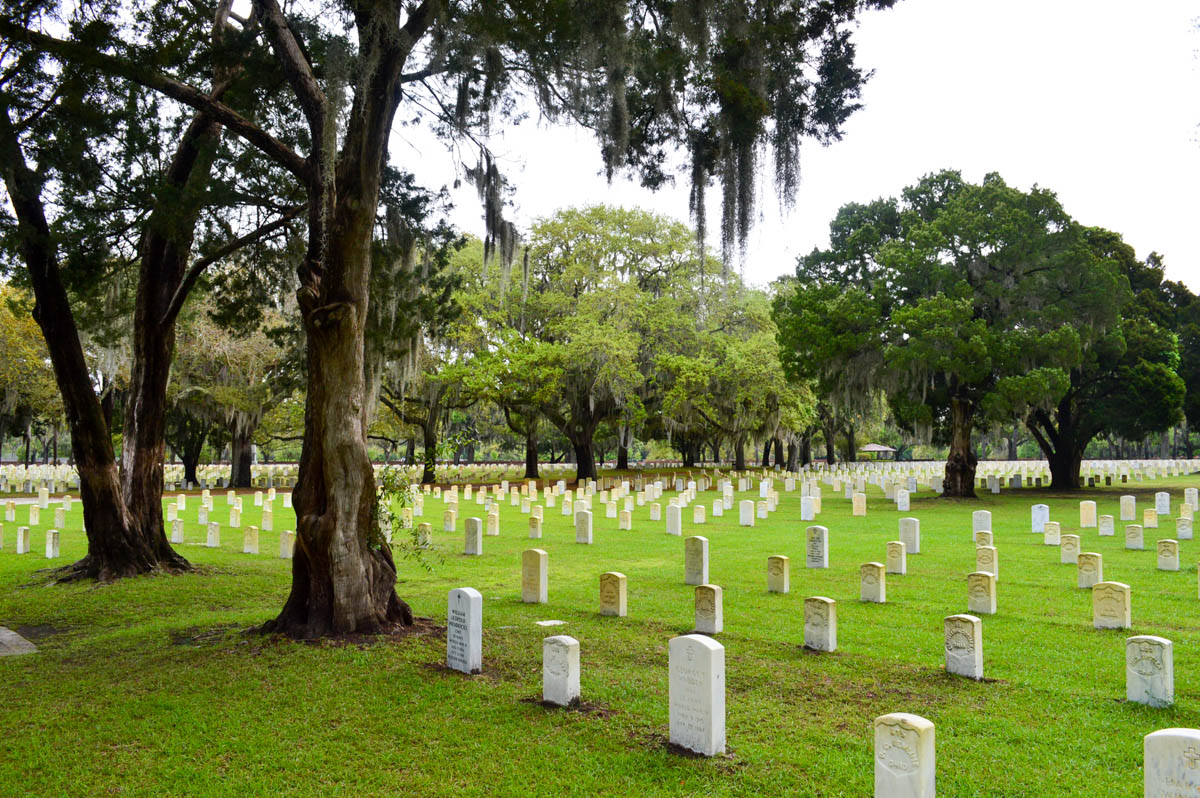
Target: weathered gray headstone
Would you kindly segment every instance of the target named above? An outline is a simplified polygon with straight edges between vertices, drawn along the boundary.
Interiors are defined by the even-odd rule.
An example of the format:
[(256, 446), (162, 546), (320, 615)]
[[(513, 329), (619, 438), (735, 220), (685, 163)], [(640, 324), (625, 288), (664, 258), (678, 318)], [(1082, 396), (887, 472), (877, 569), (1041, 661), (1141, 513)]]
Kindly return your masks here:
[(837, 644), (837, 631), (836, 602), (832, 599), (820, 596), (805, 598), (804, 611), (804, 646), (810, 649), (829, 652), (836, 650)]
[(948, 616), (944, 620), (945, 664), (947, 672), (977, 680), (983, 679), (982, 622), (978, 617), (966, 614)]
[(1172, 641), (1161, 637), (1147, 635), (1131, 636), (1126, 639), (1126, 666), (1127, 700), (1155, 707), (1170, 707), (1174, 703), (1173, 648)]
[(580, 648), (578, 640), (566, 635), (547, 637), (543, 641), (543, 701), (560, 706), (568, 706), (580, 699)]

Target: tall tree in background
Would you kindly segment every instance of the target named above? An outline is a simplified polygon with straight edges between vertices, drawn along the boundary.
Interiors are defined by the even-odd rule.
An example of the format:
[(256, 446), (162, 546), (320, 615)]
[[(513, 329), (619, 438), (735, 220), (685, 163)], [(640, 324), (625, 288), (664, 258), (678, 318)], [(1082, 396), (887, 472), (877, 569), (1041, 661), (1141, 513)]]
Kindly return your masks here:
[(1085, 230), (1067, 216), (1052, 193), (1037, 187), (1026, 193), (1008, 186), (994, 173), (978, 185), (968, 184), (954, 171), (930, 175), (904, 191), (902, 199), (844, 209), (837, 221), (850, 221), (831, 235), (833, 249), (800, 259), (795, 292), (782, 296), (777, 308), (785, 361), (795, 372), (828, 380), (831, 372), (843, 370), (842, 384), (885, 388), (899, 420), (927, 431), (939, 426), (950, 448), (943, 485), (947, 497), (973, 497), (976, 458), (970, 441), (973, 428), (988, 419), (1010, 420), (1021, 406), (1053, 404), (1070, 388), (1070, 370), (1078, 366), (1086, 350), (1118, 320), (1113, 297), (1128, 289), (1116, 263), (1090, 246)]
[(1171, 312), (1155, 313), (1152, 294), (1162, 285), (1162, 267), (1152, 258), (1148, 264), (1137, 261), (1133, 251), (1116, 233), (1093, 228), (1084, 232), (1090, 246), (1096, 254), (1117, 264), (1129, 285), (1152, 293), (1139, 302), (1128, 291), (1118, 290), (1105, 299), (1121, 313), (1118, 322), (1101, 334), (1082, 354), (1080, 362), (1070, 370), (1070, 386), (1057, 398), (1029, 408), (1018, 395), (1011, 398), (1017, 407), (1026, 407), (1026, 424), (1047, 459), (1051, 473), (1051, 487), (1061, 490), (1079, 489), (1081, 464), (1087, 445), (1097, 436), (1111, 432), (1130, 440), (1141, 440), (1151, 433), (1165, 431), (1181, 420), (1185, 393), (1185, 384), (1177, 372), (1180, 364), (1176, 335), (1150, 317), (1155, 314), (1164, 325), (1171, 324)]

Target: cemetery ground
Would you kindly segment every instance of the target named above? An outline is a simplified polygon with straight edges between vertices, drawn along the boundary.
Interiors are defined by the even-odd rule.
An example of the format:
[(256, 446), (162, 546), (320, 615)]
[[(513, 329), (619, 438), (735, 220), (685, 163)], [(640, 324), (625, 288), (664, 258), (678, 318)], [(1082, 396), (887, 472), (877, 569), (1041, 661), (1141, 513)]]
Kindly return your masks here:
[[(427, 496), (423, 520), (433, 522), (436, 549), (423, 566), (401, 558), (398, 592), (424, 621), (398, 637), (303, 643), (247, 632), (277, 614), (288, 592), (291, 562), (278, 558), (278, 532), (260, 532), (261, 555), (242, 555), (242, 530), (229, 528), (225, 496), (216, 490), (210, 519), (221, 523), (221, 547), (206, 548), (198, 497), (188, 497), (183, 554), (200, 569), (192, 574), (131, 579), (108, 585), (48, 586), (39, 569), (71, 562), (85, 553), (78, 500), (68, 517), (58, 560), (44, 559), (44, 532), (53, 524), (53, 503), (32, 533), (32, 554), (14, 554), (15, 526), (26, 521), (27, 507), (5, 526), (0, 559), (0, 622), (37, 643), (37, 654), (0, 658), (0, 793), (43, 795), (377, 794), (381, 795), (680, 794), (870, 795), (873, 781), (872, 719), (888, 712), (915, 712), (936, 724), (938, 794), (949, 796), (1141, 795), (1142, 736), (1165, 727), (1200, 727), (1200, 602), (1196, 588), (1200, 541), (1182, 540), (1180, 572), (1157, 571), (1154, 540), (1175, 536), (1173, 519), (1145, 531), (1145, 551), (1125, 550), (1122, 521), (1111, 538), (1079, 527), (1079, 500), (1096, 499), (1099, 514), (1118, 516), (1119, 495), (1137, 495), (1139, 522), (1155, 491), (1170, 490), (1173, 513), (1200, 478), (1188, 476), (1065, 494), (1019, 489), (965, 503), (917, 493), (907, 514), (870, 484), (867, 517), (851, 517), (851, 502), (824, 485), (823, 509), (814, 522), (800, 521), (800, 492), (782, 493), (779, 510), (752, 528), (739, 528), (737, 508), (711, 518), (715, 490), (698, 494), (710, 517), (700, 526), (684, 508), (683, 534), (709, 538), (710, 582), (723, 587), (728, 754), (706, 759), (674, 752), (668, 742), (668, 640), (693, 629), (693, 587), (684, 584), (684, 542), (638, 506), (629, 532), (594, 503), (594, 544), (576, 544), (572, 519), (546, 507), (542, 539), (529, 540), (528, 517), (502, 497), (500, 536), (484, 536), (482, 557), (463, 556), (464, 519), (486, 514), (473, 500), (460, 499), (457, 532), (442, 532), (442, 502)], [(989, 509), (999, 558), (998, 613), (983, 617), (984, 682), (950, 676), (944, 671), (943, 618), (967, 611), (967, 574), (976, 570), (971, 512)], [(1030, 529), (1030, 505), (1046, 503), (1064, 533), (1081, 534), (1083, 550), (1103, 553), (1104, 578), (1132, 586), (1132, 630), (1093, 630), (1091, 591), (1076, 587), (1076, 570)], [(1155, 634), (1174, 641), (1175, 705), (1160, 710), (1125, 701), (1125, 637)], [(483, 594), (483, 673), (469, 677), (444, 667), (447, 590), (471, 586)], [(542, 638), (569, 634), (581, 642), (582, 706), (572, 710), (541, 705)], [(921, 519), (921, 554), (907, 554), (907, 576), (887, 575), (887, 604), (859, 603), (859, 565), (884, 559), (903, 515)], [(803, 649), (804, 598), (816, 594), (837, 600), (838, 650), (818, 654)], [(549, 552), (549, 603), (521, 603), (521, 552), (536, 547)], [(628, 617), (599, 616), (598, 581), (609, 570), (628, 577)], [(805, 569), (805, 531), (812, 522), (829, 528), (829, 569)], [(790, 556), (790, 594), (767, 593), (767, 556)], [(292, 511), (275, 502), (275, 530), (292, 527)], [(242, 525), (258, 525), (260, 509), (246, 499)]]

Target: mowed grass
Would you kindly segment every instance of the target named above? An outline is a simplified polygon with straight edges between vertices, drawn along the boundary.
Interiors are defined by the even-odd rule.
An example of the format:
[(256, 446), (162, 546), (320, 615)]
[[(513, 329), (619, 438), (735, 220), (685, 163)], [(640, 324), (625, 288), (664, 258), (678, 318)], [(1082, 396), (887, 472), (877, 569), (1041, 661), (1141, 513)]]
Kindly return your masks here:
[[(1197, 576), (1200, 542), (1182, 541), (1180, 573), (1157, 572), (1154, 540), (1175, 535), (1173, 519), (1145, 533), (1146, 551), (1125, 551), (1121, 521), (1113, 538), (1078, 528), (1078, 501), (1090, 497), (1116, 518), (1121, 493), (1137, 494), (1139, 519), (1158, 489), (1171, 491), (1173, 511), (1200, 478), (1189, 477), (1062, 495), (1027, 489), (960, 503), (919, 493), (905, 515), (870, 485), (868, 517), (852, 519), (850, 502), (826, 487), (819, 523), (830, 528), (830, 569), (806, 571), (799, 493), (782, 494), (780, 510), (751, 529), (737, 527), (737, 509), (713, 520), (714, 490), (700, 495), (710, 521), (698, 528), (684, 509), (684, 532), (710, 539), (710, 580), (724, 588), (728, 755), (712, 759), (687, 758), (668, 751), (667, 640), (693, 628), (693, 588), (684, 584), (683, 542), (636, 507), (633, 531), (621, 531), (596, 503), (593, 546), (576, 545), (571, 519), (548, 507), (541, 541), (528, 540), (528, 517), (502, 500), (500, 537), (485, 537), (482, 557), (462, 556), (462, 521), (484, 509), (462, 499), (458, 533), (441, 532), (442, 502), (428, 497), (424, 519), (434, 523), (437, 551), (428, 560), (431, 570), (401, 559), (399, 592), (429, 624), (398, 638), (309, 645), (246, 632), (277, 613), (289, 591), (290, 563), (277, 558), (279, 530), (295, 527), (292, 511), (275, 502), (275, 532), (261, 532), (259, 556), (242, 555), (240, 531), (229, 529), (225, 495), (216, 492), (211, 519), (222, 523), (221, 549), (205, 549), (197, 496), (189, 496), (184, 552), (199, 572), (94, 585), (46, 586), (43, 538), (54, 511), (43, 511), (31, 554), (15, 556), (15, 528), (29, 513), (21, 506), (0, 550), (0, 624), (25, 632), (42, 648), (36, 655), (0, 659), (0, 795), (60, 795), (870, 795), (873, 777), (871, 720), (884, 712), (911, 711), (936, 723), (938, 794), (949, 796), (1141, 795), (1142, 736), (1170, 726), (1200, 727), (1200, 621)], [(967, 610), (966, 574), (975, 570), (971, 512), (991, 509), (1000, 571), (998, 615), (983, 617), (985, 683), (950, 677), (943, 672), (943, 617)], [(1065, 533), (1081, 533), (1083, 550), (1103, 553), (1105, 578), (1132, 585), (1131, 631), (1092, 630), (1090, 591), (1076, 589), (1076, 570), (1030, 531), (1030, 505), (1045, 502)], [(1124, 638), (1153, 633), (1175, 641), (1176, 706), (1155, 710), (1124, 702)], [(471, 678), (444, 668), (446, 594), (459, 585), (476, 587), (484, 596), (483, 674)], [(570, 711), (540, 706), (542, 637), (567, 633), (581, 641), (583, 709)], [(921, 520), (922, 554), (909, 556), (907, 576), (888, 576), (886, 605), (859, 603), (859, 565), (884, 558), (902, 515)], [(821, 594), (838, 600), (838, 652), (820, 655), (803, 650), (803, 598)], [(520, 603), (520, 552), (533, 546), (549, 552), (549, 604)], [(628, 576), (629, 616), (613, 618), (598, 615), (598, 579), (608, 569)], [(791, 593), (766, 593), (766, 559), (774, 553), (791, 556)], [(77, 502), (63, 534), (61, 565), (85, 554)], [(259, 511), (246, 495), (243, 525), (259, 525)], [(564, 626), (539, 628), (542, 619), (565, 620)]]

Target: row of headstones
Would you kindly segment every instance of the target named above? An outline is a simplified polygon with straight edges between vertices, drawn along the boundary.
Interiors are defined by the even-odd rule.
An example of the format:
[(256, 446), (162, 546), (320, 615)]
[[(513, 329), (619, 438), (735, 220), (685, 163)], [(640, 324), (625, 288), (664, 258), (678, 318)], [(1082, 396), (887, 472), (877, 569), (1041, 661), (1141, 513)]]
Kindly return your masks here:
[[(1077, 588), (1092, 590), (1093, 608), (1092, 626), (1097, 629), (1127, 629), (1131, 627), (1131, 588), (1127, 584), (1103, 580), (1102, 556), (1098, 553), (1078, 552), (1079, 535), (1064, 535), (1060, 550), (1060, 563), (1077, 564)], [(1168, 706), (1173, 703), (1174, 691), (1172, 642), (1164, 638), (1146, 635), (1127, 638), (1127, 700), (1157, 706)], [(968, 575), (968, 611), (983, 614), (996, 614), (996, 582), (998, 578), (998, 555), (992, 543), (991, 518), (987, 510), (973, 513), (973, 527), (984, 527), (974, 532), (978, 571)], [(1159, 548), (1159, 565), (1160, 570), (1179, 570), (1177, 541), (1159, 541), (1171, 545)], [(976, 641), (981, 651), (981, 628)], [(980, 653), (979, 668), (982, 677), (982, 658)], [(1048, 529), (1053, 522), (1044, 522)]]
[[(873, 725), (874, 736), (874, 795), (878, 798), (933, 798), (936, 794), (934, 724), (925, 718), (909, 713), (891, 713), (876, 718)], [(1148, 798), (1172, 798), (1200, 794), (1200, 773), (1196, 772), (1200, 759), (1200, 729), (1169, 728), (1153, 732), (1143, 737), (1143, 794)]]
[[(45, 555), (47, 559), (57, 559), (60, 555), (60, 542), (61, 534), (58, 529), (48, 529), (45, 533)], [(259, 554), (259, 527), (250, 526), (243, 532), (243, 554)], [(29, 527), (21, 526), (16, 529), (15, 553), (19, 555), (31, 553), (31, 532)], [(295, 542), (295, 531), (280, 532), (279, 557), (287, 559), (292, 558)], [(220, 548), (220, 526), (214, 522), (208, 524), (206, 530), (206, 548)], [(180, 545), (185, 543), (181, 521), (176, 521), (173, 526), (170, 542), (174, 545)], [(0, 524), (0, 550), (4, 549), (4, 528)]]
[[(670, 743), (705, 756), (723, 755), (726, 747), (725, 700), (725, 646), (702, 633), (677, 636), (668, 643)], [(912, 714), (894, 713), (875, 719), (875, 796), (935, 796), (933, 723)], [(446, 666), (472, 675), (482, 671), (482, 594), (468, 586), (448, 592)], [(1127, 699), (1156, 706), (1164, 690), (1173, 695), (1170, 640), (1140, 635), (1126, 640)], [(1146, 738), (1145, 782), (1147, 794), (1170, 779), (1199, 787), (1200, 783), (1186, 773), (1199, 758), (1192, 744), (1200, 741), (1200, 730), (1159, 730)], [(580, 642), (571, 636), (559, 635), (543, 639), (542, 697), (545, 703), (561, 706), (577, 704), (581, 698)], [(977, 679), (982, 678), (981, 620), (967, 614), (945, 618), (946, 667), (949, 672)], [(1146, 664), (1157, 666), (1164, 656), (1168, 665), (1165, 675)], [(806, 601), (806, 645), (808, 618)]]

